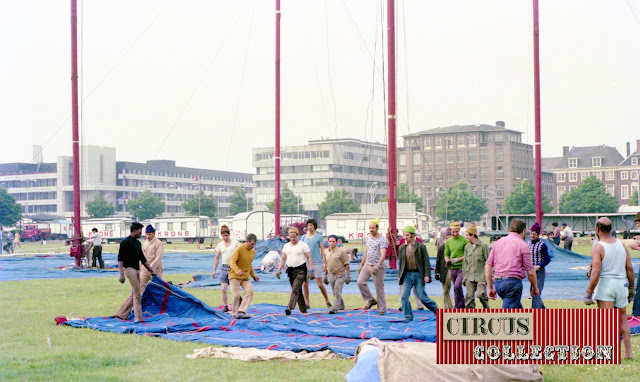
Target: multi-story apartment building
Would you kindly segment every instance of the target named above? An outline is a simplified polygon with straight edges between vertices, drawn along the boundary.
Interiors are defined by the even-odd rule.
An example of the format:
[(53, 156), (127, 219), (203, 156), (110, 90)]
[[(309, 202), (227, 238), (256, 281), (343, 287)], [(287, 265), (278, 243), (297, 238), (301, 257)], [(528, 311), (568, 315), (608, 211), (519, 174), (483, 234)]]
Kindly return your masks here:
[(620, 206), (628, 204), (633, 191), (638, 189), (640, 165), (640, 141), (637, 141), (637, 147), (634, 153), (630, 153), (630, 144), (627, 142), (627, 154), (626, 158), (621, 155), (616, 148), (604, 145), (598, 146), (576, 147), (563, 147), (563, 158), (553, 169), (554, 179), (554, 186), (556, 190), (555, 202), (557, 206), (563, 194), (579, 187), (587, 177), (593, 176), (602, 181), (607, 192), (616, 198)]
[[(300, 197), (300, 211), (313, 215), (317, 214), (319, 204), (325, 199), (327, 192), (341, 189), (345, 189), (354, 196), (355, 200), (361, 203), (371, 203), (377, 201), (387, 193), (387, 162), (386, 145), (362, 141), (357, 139), (347, 138), (343, 139), (326, 139), (309, 141), (308, 145), (281, 147), (281, 187), (286, 186)], [(255, 198), (257, 204), (265, 204), (275, 199), (275, 163), (273, 146), (252, 149), (252, 161), (257, 173), (252, 177), (256, 185)]]
[[(124, 162), (116, 161), (116, 148), (89, 146), (83, 146), (81, 153), (81, 196), (82, 216), (86, 216), (86, 202), (93, 200), (99, 194), (116, 206), (117, 213), (126, 214), (126, 201), (148, 190), (164, 201), (166, 206), (165, 215), (180, 215), (184, 213), (181, 204), (198, 193), (201, 188), (206, 194), (215, 196), (218, 203), (221, 215), (226, 213), (229, 205), (229, 198), (235, 187), (243, 187), (251, 202), (254, 185), (251, 179), (252, 174), (183, 167), (176, 166), (174, 161), (164, 160), (154, 160), (144, 163)], [(73, 177), (71, 156), (59, 156), (56, 163), (12, 163), (0, 164), (0, 187), (6, 188), (23, 207), (23, 215), (29, 217), (39, 214), (51, 214), (67, 217), (73, 216)]]
[[(482, 124), (478, 125), (458, 125), (431, 129), (404, 136), (404, 147), (399, 149), (398, 160), (398, 183), (408, 183), (411, 190), (423, 198), (426, 213), (435, 217), (435, 208), (438, 194), (459, 182), (466, 182), (472, 191), (486, 199), (488, 208), (488, 217), (501, 213), (505, 197), (527, 180), (533, 183), (534, 174), (533, 146), (521, 142), (522, 132), (506, 128), (504, 122), (498, 121), (495, 126)], [(550, 191), (548, 185), (545, 190)]]

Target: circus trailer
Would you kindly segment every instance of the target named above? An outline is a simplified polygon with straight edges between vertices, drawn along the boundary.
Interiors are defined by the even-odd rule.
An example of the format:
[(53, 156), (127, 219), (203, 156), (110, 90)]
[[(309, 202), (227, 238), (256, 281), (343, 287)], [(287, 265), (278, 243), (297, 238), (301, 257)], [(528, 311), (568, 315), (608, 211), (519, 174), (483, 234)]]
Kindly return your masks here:
[[(326, 217), (327, 235), (335, 234), (345, 242), (353, 240), (363, 240), (369, 232), (368, 226), (369, 222), (376, 218), (379, 218), (379, 232), (386, 232), (389, 225), (388, 215), (374, 215), (370, 213), (334, 213)], [(402, 232), (402, 228), (408, 225), (413, 225), (418, 224), (418, 228), (417, 232), (421, 234), (423, 240), (428, 240), (428, 233), (430, 229), (430, 220), (427, 214), (417, 212), (411, 213), (405, 213), (399, 212), (397, 215), (397, 227), (399, 232)]]
[(187, 216), (183, 217), (161, 217), (155, 218), (142, 222), (145, 226), (149, 224), (153, 225), (156, 230), (156, 237), (165, 242), (197, 242), (199, 239), (202, 244), (205, 239), (214, 237), (213, 230), (210, 224), (207, 216)]
[(275, 213), (268, 211), (253, 211), (251, 212), (245, 212), (235, 215), (230, 228), (232, 237), (238, 240), (245, 240), (248, 233), (252, 233), (256, 235), (258, 240), (264, 240), (274, 236), (275, 228)]
[(103, 243), (117, 243), (128, 236), (130, 233), (130, 227), (133, 220), (128, 218), (104, 218), (100, 219), (89, 219), (82, 221), (82, 232), (84, 237), (88, 237), (94, 227), (103, 239)]
[(64, 240), (71, 239), (73, 236), (73, 228), (71, 220), (53, 220), (48, 223), (51, 230), (51, 239)]

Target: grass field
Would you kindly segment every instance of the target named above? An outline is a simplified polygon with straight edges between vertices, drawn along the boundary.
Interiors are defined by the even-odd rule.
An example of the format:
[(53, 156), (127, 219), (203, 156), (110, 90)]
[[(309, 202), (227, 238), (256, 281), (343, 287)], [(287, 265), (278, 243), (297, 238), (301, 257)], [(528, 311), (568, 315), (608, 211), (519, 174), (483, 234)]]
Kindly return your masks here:
[[(248, 363), (240, 361), (185, 358), (196, 348), (209, 345), (196, 343), (183, 343), (157, 338), (134, 335), (123, 335), (55, 325), (54, 317), (61, 315), (101, 316), (113, 314), (129, 292), (128, 285), (119, 284), (115, 277), (0, 282), (0, 380), (56, 380), (73, 381), (96, 380), (102, 381), (149, 380), (296, 381), (341, 381), (353, 366), (353, 360), (340, 360)], [(542, 366), (546, 381), (638, 381), (640, 370), (640, 337), (632, 338), (635, 360), (612, 366)], [(283, 305), (288, 301), (288, 293), (255, 293), (254, 303), (271, 303)], [(211, 305), (218, 305), (220, 301), (220, 290), (192, 290), (194, 295)], [(548, 300), (544, 303), (551, 308), (585, 308), (584, 304), (574, 301)], [(345, 295), (345, 303), (351, 307), (363, 305), (360, 296)], [(166, 279), (175, 282), (188, 281), (192, 275), (166, 275)], [(399, 296), (388, 296), (388, 307), (399, 306)], [(316, 293), (312, 298), (312, 306), (322, 306), (322, 297)], [(500, 308), (500, 301), (492, 301), (492, 307)], [(436, 302), (441, 306), (443, 298), (435, 297)]]

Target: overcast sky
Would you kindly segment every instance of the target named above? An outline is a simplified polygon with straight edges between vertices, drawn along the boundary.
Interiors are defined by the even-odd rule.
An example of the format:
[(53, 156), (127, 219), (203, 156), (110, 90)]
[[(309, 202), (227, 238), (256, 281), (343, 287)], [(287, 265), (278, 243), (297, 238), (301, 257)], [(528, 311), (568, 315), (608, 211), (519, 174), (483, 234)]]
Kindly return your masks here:
[[(275, 22), (273, 0), (195, 0), (173, 1), (114, 0), (110, 1), (79, 1), (81, 17), (81, 48), (82, 142), (117, 148), (117, 160), (143, 162), (148, 159), (172, 159), (182, 166), (252, 172), (250, 148), (274, 146)], [(432, 128), (460, 124), (493, 124), (500, 119), (507, 127), (524, 132), (523, 141), (533, 144), (532, 0), (401, 0), (397, 1), (398, 136)], [(542, 157), (561, 156), (562, 145), (577, 146), (605, 144), (617, 147), (624, 157), (626, 143), (640, 138), (640, 0), (540, 0), (542, 123)], [(311, 139), (350, 137), (385, 143), (384, 93), (386, 57), (384, 1), (362, 0), (282, 0), (282, 146), (305, 144)], [(70, 61), (70, 0), (1, 0), (0, 23), (0, 162), (32, 162), (32, 144), (43, 144), (45, 162), (71, 153)]]

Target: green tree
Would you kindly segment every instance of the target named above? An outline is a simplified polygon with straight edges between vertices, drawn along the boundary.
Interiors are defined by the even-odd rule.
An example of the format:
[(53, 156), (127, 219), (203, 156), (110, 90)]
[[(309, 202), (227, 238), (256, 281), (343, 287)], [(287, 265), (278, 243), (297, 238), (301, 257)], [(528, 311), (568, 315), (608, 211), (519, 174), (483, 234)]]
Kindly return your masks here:
[(139, 195), (138, 197), (128, 200), (127, 205), (128, 211), (139, 220), (144, 220), (153, 218), (162, 214), (165, 210), (165, 203), (160, 200), (160, 198), (154, 196), (151, 192), (147, 190)]
[(13, 196), (4, 188), (0, 187), (0, 226), (5, 226), (10, 227), (15, 225), (22, 217), (21, 212), (22, 208), (20, 204), (18, 204)]
[(244, 212), (251, 211), (253, 208), (253, 204), (247, 202), (246, 191), (241, 187), (236, 187), (230, 199), (230, 204), (228, 214), (231, 215), (235, 215), (239, 213)]
[(92, 218), (103, 218), (113, 216), (115, 209), (113, 204), (106, 201), (102, 195), (97, 195), (93, 201), (86, 202), (86, 206), (87, 214)]
[(617, 211), (618, 205), (617, 201), (614, 196), (610, 195), (605, 189), (601, 181), (594, 177), (587, 177), (579, 187), (562, 195), (559, 204), (559, 213), (612, 213)]
[[(280, 199), (280, 214), (297, 214), (299, 211), (298, 200), (298, 196), (291, 190), (285, 185), (281, 192)], [(271, 212), (275, 212), (275, 200), (267, 203), (267, 207)]]
[(198, 194), (184, 202), (182, 205), (186, 215), (191, 216), (203, 215), (211, 218), (215, 217), (217, 213), (218, 206), (213, 195), (207, 195), (201, 190)]
[(628, 206), (638, 206), (638, 190), (632, 192), (629, 202)]
[[(519, 184), (505, 200), (503, 211), (504, 214), (532, 214), (536, 212), (535, 197), (535, 187), (530, 181), (524, 181), (523, 183)], [(542, 208), (545, 213), (549, 213), (552, 212), (553, 208), (548, 197), (542, 195)]]
[(327, 216), (333, 213), (341, 213), (360, 212), (360, 206), (346, 190), (342, 189), (328, 192), (323, 202), (318, 206), (321, 219), (323, 219)]
[(423, 200), (413, 192), (409, 190), (409, 186), (408, 183), (402, 183), (398, 185), (397, 192), (397, 203), (415, 203), (416, 207), (416, 211), (421, 211), (423, 207)]
[(478, 221), (483, 214), (487, 213), (488, 209), (485, 200), (477, 196), (468, 189), (467, 183), (459, 182), (455, 186), (448, 188), (445, 192), (439, 193), (436, 206), (436, 215), (441, 219), (452, 221)]

